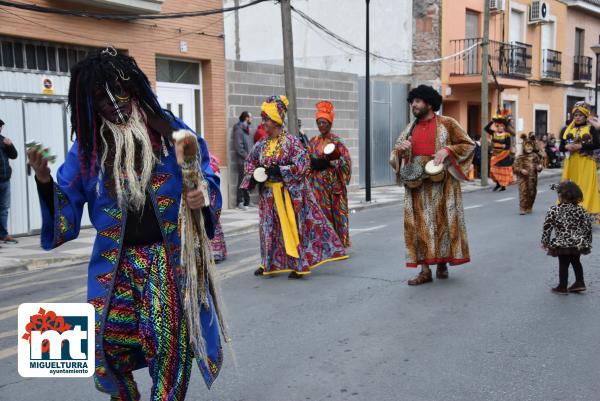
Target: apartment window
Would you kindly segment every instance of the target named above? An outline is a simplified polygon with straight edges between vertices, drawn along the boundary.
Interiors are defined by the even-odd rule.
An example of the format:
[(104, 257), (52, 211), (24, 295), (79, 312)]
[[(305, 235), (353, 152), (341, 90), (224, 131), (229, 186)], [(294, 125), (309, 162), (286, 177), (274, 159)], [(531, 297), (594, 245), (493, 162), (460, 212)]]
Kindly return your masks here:
[(473, 38), (480, 38), (480, 27), (479, 23), (480, 13), (470, 10), (466, 10), (466, 23), (465, 30), (466, 36), (464, 37), (468, 39)]
[(93, 48), (51, 44), (42, 42), (25, 40), (0, 36), (0, 67), (37, 72), (56, 72), (69, 73), (72, 65), (84, 58)]
[(525, 13), (519, 10), (515, 9), (511, 9), (510, 14), (510, 21), (509, 38), (511, 43), (517, 42), (524, 43), (525, 41), (525, 34), (524, 30), (525, 18)]
[(582, 29), (576, 28), (575, 37), (575, 47), (574, 45), (575, 56), (580, 56), (584, 54), (584, 50), (583, 48), (585, 41), (584, 43), (584, 39), (585, 31)]
[(156, 67), (157, 81), (174, 83), (198, 85), (200, 82), (200, 65), (197, 63), (166, 59), (156, 58)]

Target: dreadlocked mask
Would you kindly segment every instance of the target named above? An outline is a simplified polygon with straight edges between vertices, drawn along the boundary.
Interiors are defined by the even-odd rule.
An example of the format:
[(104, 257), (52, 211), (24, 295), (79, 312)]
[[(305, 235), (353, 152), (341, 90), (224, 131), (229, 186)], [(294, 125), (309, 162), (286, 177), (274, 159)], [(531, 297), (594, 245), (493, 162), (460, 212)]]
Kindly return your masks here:
[(71, 110), (71, 121), (72, 131), (77, 138), (78, 152), (84, 175), (99, 175), (99, 181), (106, 182), (110, 194), (116, 197), (120, 207), (127, 207), (134, 210), (143, 207), (145, 200), (145, 189), (150, 179), (151, 172), (157, 159), (155, 153), (159, 141), (164, 141), (166, 134), (159, 134), (149, 127), (147, 120), (151, 117), (169, 122), (169, 118), (163, 111), (151, 88), (147, 77), (140, 69), (134, 59), (118, 52), (111, 47), (89, 55), (72, 67), (69, 91), (69, 106)]

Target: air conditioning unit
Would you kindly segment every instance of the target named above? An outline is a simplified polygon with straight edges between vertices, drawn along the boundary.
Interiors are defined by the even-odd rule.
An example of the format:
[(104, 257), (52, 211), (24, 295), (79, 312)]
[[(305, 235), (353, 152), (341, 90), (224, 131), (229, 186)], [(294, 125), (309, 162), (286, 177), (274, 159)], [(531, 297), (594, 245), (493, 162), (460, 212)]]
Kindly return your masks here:
[(493, 12), (500, 12), (504, 10), (504, 0), (489, 0), (490, 2), (490, 11)]
[(531, 2), (529, 17), (529, 24), (535, 24), (540, 23), (549, 22), (550, 18), (549, 4), (545, 1), (535, 1), (535, 0)]

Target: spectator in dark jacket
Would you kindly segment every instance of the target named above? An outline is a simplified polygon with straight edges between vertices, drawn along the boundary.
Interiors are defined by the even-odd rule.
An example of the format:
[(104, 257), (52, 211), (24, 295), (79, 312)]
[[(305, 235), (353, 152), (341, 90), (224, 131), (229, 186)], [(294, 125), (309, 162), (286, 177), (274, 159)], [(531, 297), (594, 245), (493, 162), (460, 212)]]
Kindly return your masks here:
[(8, 226), (8, 213), (10, 206), (10, 180), (12, 172), (8, 159), (17, 159), (17, 151), (10, 139), (1, 135), (5, 123), (0, 119), (0, 241), (7, 243), (18, 243), (13, 237), (9, 235), (7, 230)]
[(244, 175), (244, 164), (245, 160), (253, 146), (253, 140), (250, 134), (250, 126), (252, 122), (252, 115), (246, 111), (243, 111), (239, 117), (239, 121), (233, 126), (233, 142), (235, 151), (237, 156), (238, 174), (238, 180), (236, 201), (238, 208), (246, 210), (250, 203), (250, 197), (247, 189), (239, 189)]

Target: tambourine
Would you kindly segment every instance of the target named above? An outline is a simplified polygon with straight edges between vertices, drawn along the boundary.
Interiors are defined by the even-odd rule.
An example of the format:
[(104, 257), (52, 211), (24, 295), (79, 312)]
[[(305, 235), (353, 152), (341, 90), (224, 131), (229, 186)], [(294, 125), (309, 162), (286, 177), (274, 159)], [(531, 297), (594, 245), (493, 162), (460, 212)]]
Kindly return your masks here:
[(254, 180), (260, 183), (263, 183), (267, 181), (268, 177), (266, 170), (264, 167), (258, 167), (253, 171), (253, 176)]
[(324, 146), (323, 152), (328, 159), (337, 159), (341, 156), (340, 155), (335, 144), (334, 143), (330, 143)]
[(440, 182), (444, 180), (445, 176), (445, 167), (443, 163), (436, 165), (435, 160), (431, 160), (427, 162), (424, 168), (425, 173), (429, 179), (433, 182)]

